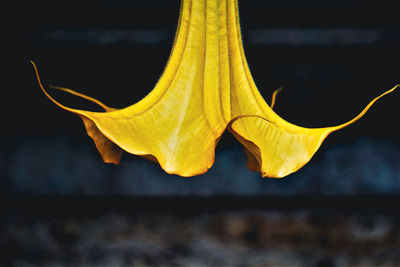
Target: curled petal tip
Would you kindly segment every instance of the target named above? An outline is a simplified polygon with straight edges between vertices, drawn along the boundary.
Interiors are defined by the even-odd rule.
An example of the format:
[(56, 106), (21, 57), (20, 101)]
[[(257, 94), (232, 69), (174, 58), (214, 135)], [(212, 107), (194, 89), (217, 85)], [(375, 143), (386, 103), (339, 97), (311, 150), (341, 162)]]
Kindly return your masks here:
[(270, 107), (272, 109), (274, 108), (276, 100), (276, 98), (279, 92), (280, 93), (283, 89), (283, 87), (281, 87), (275, 90), (274, 91), (272, 95), (272, 97)]

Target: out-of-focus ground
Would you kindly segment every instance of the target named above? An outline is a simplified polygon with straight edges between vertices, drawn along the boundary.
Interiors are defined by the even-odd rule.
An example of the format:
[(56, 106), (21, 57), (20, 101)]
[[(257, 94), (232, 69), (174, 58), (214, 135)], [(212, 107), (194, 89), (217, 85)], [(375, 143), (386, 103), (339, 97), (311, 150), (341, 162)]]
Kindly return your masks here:
[(32, 220), (32, 217), (14, 216), (9, 217), (0, 234), (1, 266), (233, 266), (400, 266), (400, 219), (398, 215), (351, 212), (314, 211), (306, 210), (285, 211), (269, 210), (248, 210), (246, 211), (226, 211), (215, 213), (178, 214), (161, 212), (145, 213), (126, 215), (119, 213), (108, 213), (100, 216), (80, 218), (45, 218)]
[(193, 178), (184, 178), (166, 174), (155, 164), (137, 157), (125, 155), (120, 166), (104, 165), (91, 142), (79, 143), (63, 138), (31, 138), (16, 142), (8, 152), (0, 157), (2, 191), (0, 229), (0, 266), (380, 266), (398, 266), (400, 262), (400, 216), (398, 212), (399, 194), (399, 148), (392, 143), (370, 139), (363, 139), (352, 144), (331, 145), (317, 154), (311, 163), (297, 173), (283, 179), (261, 178), (259, 174), (248, 170), (245, 165), (245, 157), (239, 146), (227, 147), (217, 151), (216, 162), (207, 174)]

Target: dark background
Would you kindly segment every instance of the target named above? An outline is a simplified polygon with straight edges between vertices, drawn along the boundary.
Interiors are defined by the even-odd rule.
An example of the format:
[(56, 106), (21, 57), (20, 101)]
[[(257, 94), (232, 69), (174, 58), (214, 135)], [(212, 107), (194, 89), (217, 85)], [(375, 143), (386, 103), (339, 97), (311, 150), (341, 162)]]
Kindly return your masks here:
[[(228, 133), (224, 135), (216, 150), (216, 162), (207, 174), (192, 178), (186, 178), (165, 174), (158, 166), (139, 157), (125, 153), (119, 166), (104, 164), (86, 133), (79, 118), (57, 107), (44, 96), (38, 86), (29, 60), (35, 60), (44, 84), (64, 86), (92, 96), (111, 106), (120, 108), (133, 104), (145, 96), (155, 85), (167, 61), (172, 45), (180, 7), (179, 1), (155, 0), (147, 1), (112, 0), (106, 1), (56, 1), (14, 2), (9, 10), (10, 19), (4, 34), (4, 64), (7, 68), (3, 82), (3, 119), (0, 144), (0, 189), (3, 209), (0, 227), (0, 266), (49, 265), (74, 266), (78, 265), (117, 266), (173, 264), (184, 265), (316, 265), (323, 266), (400, 264), (399, 244), (400, 240), (398, 204), (400, 200), (400, 130), (398, 120), (400, 95), (398, 91), (382, 99), (357, 123), (328, 137), (311, 162), (298, 172), (283, 179), (264, 179), (246, 168), (244, 154), (238, 142)], [(242, 31), (247, 59), (258, 88), (268, 102), (272, 91), (281, 86), (285, 89), (278, 95), (276, 112), (290, 122), (307, 127), (317, 127), (335, 125), (352, 119), (371, 99), (399, 83), (400, 25), (395, 1), (241, 0), (239, 4)], [(90, 104), (68, 95), (51, 92), (61, 102), (71, 107), (94, 109)]]

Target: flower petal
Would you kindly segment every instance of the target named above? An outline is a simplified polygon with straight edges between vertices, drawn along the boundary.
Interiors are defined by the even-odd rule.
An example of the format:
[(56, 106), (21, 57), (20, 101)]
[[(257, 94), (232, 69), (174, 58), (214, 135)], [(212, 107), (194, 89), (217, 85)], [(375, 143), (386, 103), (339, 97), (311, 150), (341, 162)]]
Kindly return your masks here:
[[(218, 62), (219, 50), (213, 48), (218, 45), (217, 40), (212, 38), (205, 38), (209, 30), (214, 32), (213, 36), (216, 36), (216, 24), (213, 20), (218, 19), (218, 14), (214, 9), (213, 16), (205, 16), (207, 7), (205, 1), (183, 1), (180, 21), (174, 46), (173, 51), (163, 74), (156, 86), (146, 97), (139, 102), (124, 109), (105, 112), (93, 112), (68, 108), (54, 100), (42, 87), (44, 93), (61, 108), (80, 115), (83, 119), (89, 135), (109, 153), (111, 142), (129, 153), (148, 157), (157, 161), (166, 172), (187, 176), (199, 175), (205, 172), (212, 166), (215, 156), (215, 147), (226, 126), (229, 117), (225, 118), (221, 111), (220, 86), (219, 72), (213, 69)], [(99, 149), (104, 158), (106, 153)]]
[(306, 164), (312, 157), (329, 134), (345, 127), (360, 119), (375, 102), (383, 96), (392, 92), (399, 86), (397, 85), (374, 99), (366, 106), (362, 112), (353, 119), (343, 124), (334, 127), (318, 128), (305, 128), (291, 125), (276, 115), (270, 118), (261, 116), (241, 115), (231, 121), (228, 127), (234, 135), (246, 148), (246, 153), (248, 156), (248, 165), (250, 169), (261, 172), (263, 177), (271, 177), (280, 178), (288, 175), (296, 171)]
[[(66, 110), (74, 113), (78, 115), (82, 120), (89, 136), (93, 139), (98, 150), (102, 157), (104, 162), (109, 163), (119, 164), (122, 154), (122, 150), (105, 136), (97, 127), (93, 121), (89, 117), (85, 116), (85, 112), (78, 110), (69, 108), (61, 104), (49, 95), (43, 86), (35, 63), (32, 60), (31, 62), (34, 68), (39, 85), (42, 90), (47, 97), (53, 102), (57, 105)], [(50, 86), (55, 89), (61, 90), (88, 100), (97, 104), (101, 107), (107, 112), (117, 110), (107, 106), (101, 102), (95, 99), (67, 88), (60, 87), (54, 86)]]
[(245, 58), (240, 30), (237, 0), (182, 0), (180, 16), (176, 37), (168, 63), (160, 79), (153, 90), (139, 102), (123, 109), (118, 110), (110, 108), (99, 101), (66, 88), (58, 87), (54, 88), (82, 97), (103, 107), (106, 112), (93, 112), (69, 108), (59, 103), (48, 94), (41, 83), (35, 65), (35, 69), (40, 86), (46, 96), (61, 108), (79, 115), (83, 121), (89, 136), (94, 140), (99, 151), (106, 162), (118, 163), (121, 156), (121, 149), (133, 154), (139, 155), (159, 163), (166, 172), (187, 176), (193, 176), (206, 172), (214, 162), (216, 144), (227, 127), (245, 147), (250, 169), (261, 171), (263, 176), (282, 177), (295, 171), (308, 162), (328, 134), (352, 123), (361, 117), (375, 101), (384, 95), (373, 100), (359, 116), (344, 124), (334, 127), (310, 129), (293, 125), (279, 117), (272, 109), (274, 105), (277, 91), (272, 96), (271, 107), (264, 101), (253, 80)]

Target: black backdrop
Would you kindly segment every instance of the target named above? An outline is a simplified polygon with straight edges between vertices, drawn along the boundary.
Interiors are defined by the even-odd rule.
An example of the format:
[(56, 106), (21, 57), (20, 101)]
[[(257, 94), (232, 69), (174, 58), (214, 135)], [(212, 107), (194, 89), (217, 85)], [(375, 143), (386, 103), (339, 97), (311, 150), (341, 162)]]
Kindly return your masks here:
[[(119, 167), (103, 164), (91, 140), (87, 137), (79, 118), (56, 107), (40, 92), (29, 60), (35, 60), (44, 83), (68, 87), (97, 98), (113, 107), (125, 107), (141, 99), (151, 90), (159, 77), (169, 56), (179, 12), (179, 1), (155, 0), (143, 1), (107, 0), (101, 1), (50, 1), (16, 2), (4, 8), (9, 12), (3, 37), (5, 74), (2, 84), (2, 120), (0, 160), (0, 181), (4, 211), (1, 227), (0, 245), (7, 253), (1, 257), (7, 265), (21, 262), (39, 263), (57, 257), (82, 262), (75, 249), (82, 233), (75, 232), (75, 241), (70, 244), (66, 220), (75, 225), (82, 225), (74, 218), (88, 217), (102, 225), (105, 214), (117, 213), (121, 216), (135, 216), (132, 223), (148, 223), (149, 217), (142, 218), (142, 212), (165, 220), (165, 213), (192, 214), (193, 222), (208, 212), (215, 214), (237, 210), (247, 219), (247, 211), (257, 209), (269, 219), (271, 209), (284, 214), (282, 218), (303, 220), (289, 212), (304, 210), (311, 213), (307, 222), (321, 230), (339, 212), (369, 213), (366, 223), (376, 222), (380, 215), (391, 222), (390, 227), (398, 228), (397, 204), (400, 191), (400, 129), (398, 123), (400, 96), (399, 91), (381, 100), (359, 122), (329, 137), (308, 165), (297, 173), (280, 180), (262, 178), (246, 169), (244, 153), (234, 138), (226, 133), (217, 148), (216, 162), (208, 174), (190, 179), (164, 174), (159, 166), (132, 155), (125, 154)], [(307, 127), (329, 126), (344, 122), (355, 116), (371, 99), (400, 82), (399, 63), (400, 25), (395, 1), (317, 0), (292, 1), (288, 0), (243, 0), (239, 2), (242, 32), (247, 59), (258, 88), (267, 101), (274, 89), (282, 86), (285, 90), (278, 96), (276, 112), (290, 122)], [(42, 224), (68, 244), (68, 249), (60, 249), (60, 254), (17, 241), (15, 223), (28, 232)], [(94, 108), (86, 102), (57, 92), (51, 92), (62, 102), (71, 107)], [(329, 241), (317, 231), (318, 242), (311, 241), (311, 249), (299, 241), (309, 253)], [(179, 233), (179, 226), (159, 223), (158, 227)], [(343, 220), (332, 220), (332, 239), (341, 236), (334, 231)], [(391, 248), (395, 248), (399, 241), (392, 232)], [(321, 257), (321, 264), (340, 262)], [(372, 244), (382, 244), (379, 237), (372, 237)], [(360, 243), (346, 243), (350, 251)], [(222, 260), (213, 262), (222, 265), (230, 262)], [(172, 258), (181, 256), (179, 249)], [(343, 222), (352, 225), (352, 218)], [(364, 257), (371, 256), (361, 250)], [(220, 243), (227, 246), (225, 238)], [(287, 244), (295, 244), (291, 238)], [(252, 238), (249, 245), (255, 245)], [(338, 248), (342, 245), (339, 237)]]
[[(9, 29), (11, 45), (5, 55), (7, 69), (3, 91), (2, 160), (2, 190), (8, 192), (41, 193), (34, 187), (38, 179), (50, 187), (42, 192), (63, 192), (63, 181), (57, 190), (53, 177), (66, 171), (65, 175), (77, 189), (81, 177), (109, 185), (110, 181), (118, 180), (122, 168), (102, 164), (92, 142), (86, 135), (80, 119), (57, 107), (40, 92), (29, 60), (35, 60), (44, 83), (68, 87), (97, 98), (111, 106), (121, 108), (137, 102), (151, 90), (157, 81), (169, 56), (179, 12), (179, 1), (119, 1), (15, 2), (12, 10), (14, 26)], [(249, 0), (239, 2), (241, 23), (246, 55), (257, 86), (268, 102), (273, 90), (282, 86), (284, 90), (278, 97), (276, 112), (290, 122), (307, 127), (318, 127), (340, 124), (354, 117), (372, 98), (399, 83), (398, 71), (400, 35), (395, 2), (359, 1), (261, 1)], [(245, 169), (245, 160), (239, 144), (227, 133), (217, 147), (217, 160), (210, 174), (190, 180), (194, 187), (205, 185), (214, 194), (234, 194), (242, 191), (214, 189), (227, 182), (235, 184), (238, 180), (257, 180), (252, 186), (261, 187), (266, 191), (244, 190), (248, 194), (270, 194), (269, 183), (279, 184), (278, 195), (300, 179), (316, 183), (327, 180), (330, 186), (320, 185), (335, 194), (343, 194), (340, 181), (360, 169), (371, 168), (363, 173), (357, 172), (351, 191), (355, 193), (399, 193), (399, 144), (400, 128), (396, 126), (400, 93), (396, 92), (378, 102), (363, 119), (352, 126), (330, 136), (310, 164), (319, 178), (310, 178), (310, 173), (302, 171), (282, 181), (261, 180), (257, 175)], [(167, 192), (180, 194), (182, 178), (165, 176), (155, 164), (149, 165), (138, 157), (125, 154), (122, 161), (140, 164), (134, 168), (148, 169), (156, 181), (170, 179)], [(75, 97), (52, 92), (60, 101), (68, 106), (89, 109), (95, 107)], [(92, 168), (108, 175), (102, 179), (89, 177), (76, 163), (85, 161), (94, 163), (83, 170), (89, 173)], [(93, 192), (106, 193), (119, 193), (152, 192), (156, 183), (145, 190), (138, 185), (134, 189), (121, 192), (98, 188)], [(369, 189), (358, 190), (365, 180), (375, 180)], [(299, 189), (300, 192), (321, 193), (320, 189), (311, 190)], [(373, 179), (377, 173), (383, 173), (387, 179)], [(231, 168), (238, 164), (241, 168), (239, 174)], [(80, 158), (83, 150), (91, 160)], [(86, 193), (75, 189), (68, 189), (72, 193)], [(386, 185), (389, 178), (397, 187)], [(57, 168), (58, 164), (66, 164), (65, 169)], [(215, 178), (223, 173), (229, 178)], [(72, 158), (67, 164), (63, 157)], [(378, 183), (383, 180), (385, 190)], [(334, 162), (330, 166), (325, 158)]]

